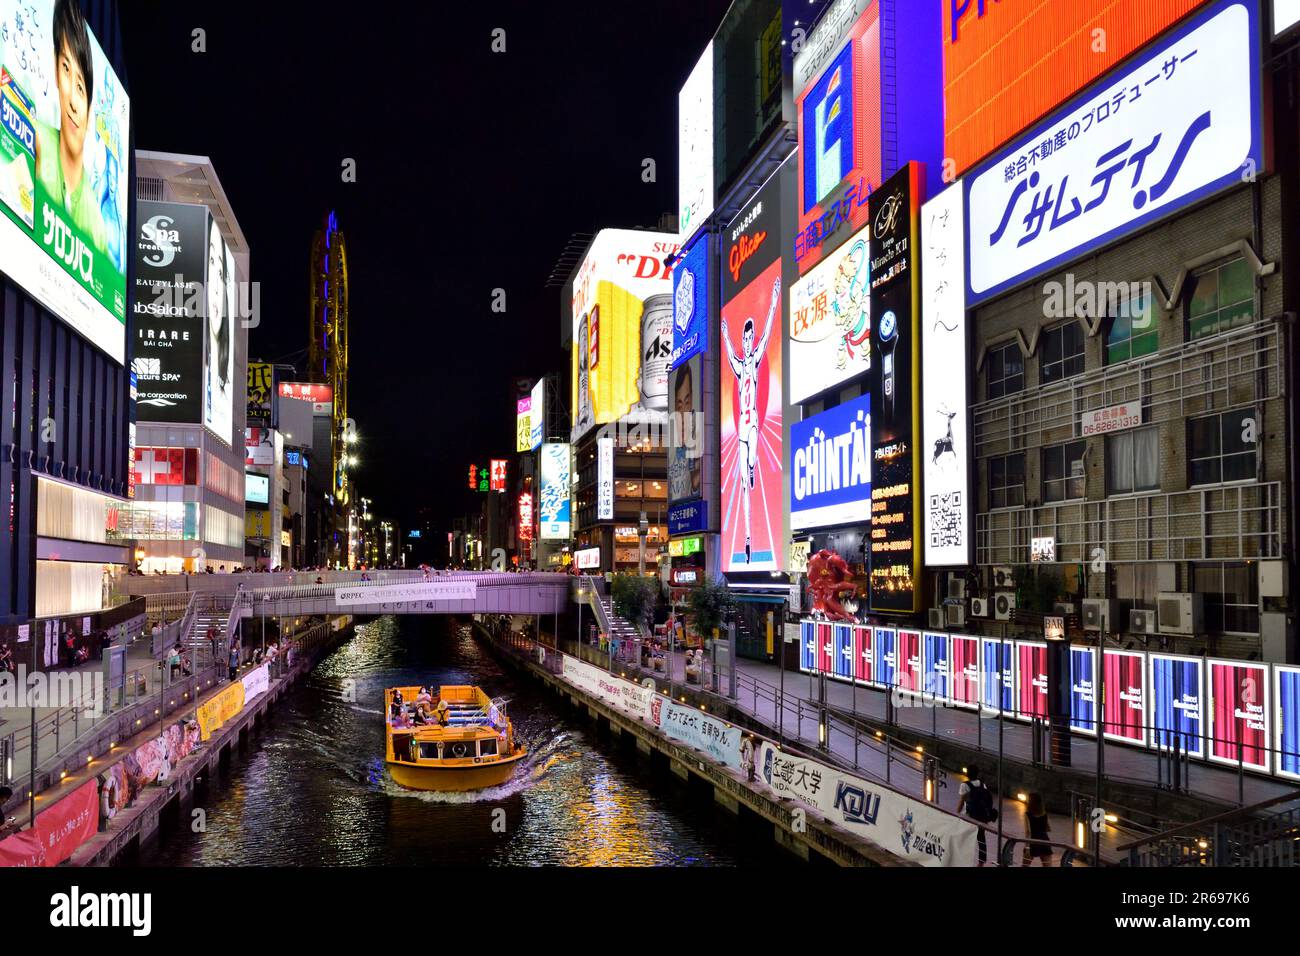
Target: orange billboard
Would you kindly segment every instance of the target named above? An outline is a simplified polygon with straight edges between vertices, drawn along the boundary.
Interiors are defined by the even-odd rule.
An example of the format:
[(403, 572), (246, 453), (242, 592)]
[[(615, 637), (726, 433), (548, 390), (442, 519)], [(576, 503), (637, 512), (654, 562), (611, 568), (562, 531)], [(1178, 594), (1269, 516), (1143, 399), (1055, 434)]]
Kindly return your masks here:
[(963, 171), (1079, 91), (1206, 0), (943, 0), (944, 118), (945, 156), (956, 162), (955, 174)]

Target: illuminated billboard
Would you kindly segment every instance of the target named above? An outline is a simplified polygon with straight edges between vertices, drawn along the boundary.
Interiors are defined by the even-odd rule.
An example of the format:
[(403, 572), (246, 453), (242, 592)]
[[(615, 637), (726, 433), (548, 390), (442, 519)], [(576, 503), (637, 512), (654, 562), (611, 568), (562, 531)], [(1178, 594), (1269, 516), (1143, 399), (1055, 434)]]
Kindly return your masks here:
[(200, 424), (203, 412), (204, 317), (202, 299), (206, 265), (209, 213), (205, 206), (138, 200), (134, 311), (136, 339), (131, 366), (137, 381), (137, 419), (141, 422)]
[(705, 233), (686, 248), (673, 266), (673, 323), (671, 366), (674, 370), (695, 355), (707, 351), (710, 313), (710, 237)]
[(530, 442), (528, 450), (536, 450), (542, 443), (545, 437), (546, 418), (545, 399), (545, 390), (546, 380), (542, 379), (535, 384), (532, 390), (530, 402)]
[(571, 482), (571, 445), (558, 443), (544, 443), (541, 449), (540, 476), (540, 499), (537, 505), (540, 519), (539, 537), (543, 540), (568, 540), (570, 536), (571, 516), (570, 486)]
[(532, 449), (531, 440), (532, 429), (531, 422), (531, 407), (532, 401), (531, 397), (518, 398), (516, 404), (516, 452), (528, 452)]
[(205, 338), (204, 426), (226, 442), (230, 442), (233, 422), (235, 353), (236, 349), (236, 280), (234, 256), (222, 236), (216, 218), (210, 218), (207, 248)]
[(703, 356), (697, 354), (671, 372), (671, 389), (675, 419), (678, 425), (673, 432), (673, 441), (668, 453), (669, 501), (680, 501), (700, 498), (703, 493), (703, 362)]
[(1205, 0), (1108, 0), (1104, 3), (1063, 3), (1058, 0), (941, 0), (944, 80), (944, 155), (955, 161), (954, 173), (960, 173), (1100, 76), (1199, 5)]
[(283, 397), (312, 402), (314, 415), (330, 415), (332, 411), (332, 386), (323, 384), (306, 382), (279, 382), (278, 387), (278, 394)]
[(872, 515), (871, 478), (871, 396), (864, 395), (791, 425), (790, 524), (792, 531), (869, 521)]
[(957, 183), (921, 208), (921, 249), (922, 312), (921, 335), (921, 423), (924, 464), (924, 562), (927, 567), (962, 566), (971, 564), (971, 523), (968, 428), (967, 331), (964, 285), (964, 214), (961, 183)]
[(490, 459), (490, 471), (489, 486), (492, 491), (501, 492), (505, 492), (507, 484), (507, 461), (503, 459)]
[(871, 0), (834, 0), (819, 19), (794, 56), (793, 75), (798, 143), (797, 229), (793, 241), (793, 254), (800, 273), (805, 274), (827, 254), (867, 224), (869, 195), (908, 160), (925, 163), (935, 192), (942, 172), (942, 75), (939, 52), (940, 2), (895, 3), (885, 7)]
[(524, 492), (519, 495), (517, 508), (518, 518), (518, 536), (521, 541), (530, 541), (534, 539), (534, 507), (533, 496), (531, 492)]
[(781, 310), (782, 306), (780, 237), (780, 174), (774, 175), (725, 230), (728, 267), (723, 277), (724, 302), (721, 312), (721, 394), (720, 461), (722, 513), (722, 571), (779, 571), (783, 565), (782, 486)]
[(866, 225), (868, 194), (881, 183), (880, 45), (879, 4), (864, 0), (840, 3), (821, 19), (794, 62), (798, 139), (798, 224), (794, 255), (802, 273), (820, 260), (828, 240), (846, 221), (853, 232)]
[(1261, 62), (1258, 11), (1254, 0), (1232, 0), (1210, 5), (973, 170), (965, 180), (968, 216), (968, 301), (972, 305), (1074, 260), (1217, 192), (1245, 182), (1245, 171), (1263, 169)]
[(668, 370), (672, 345), (672, 275), (663, 260), (680, 248), (675, 235), (646, 231), (603, 229), (596, 235), (574, 279), (572, 300), (573, 334), (572, 363), (572, 441), (576, 442), (594, 426), (626, 419), (663, 424), (668, 408)]
[(870, 342), (869, 243), (870, 230), (868, 226), (828, 255), (790, 288), (789, 358), (789, 399), (792, 404), (802, 402), (822, 392), (849, 381), (871, 368)]
[(0, 268), (61, 320), (121, 365), (126, 361), (126, 264), (134, 253), (127, 233), (128, 209), (135, 186), (129, 181), (130, 101), (83, 16), (80, 3), (55, 0), (0, 0), (0, 191)]
[(714, 201), (713, 112), (714, 108), (713, 87), (714, 68), (713, 46), (709, 43), (678, 95), (679, 206), (678, 211), (678, 228), (682, 239), (689, 238), (712, 212)]
[(275, 448), (274, 435), (271, 429), (256, 427), (246, 427), (244, 431), (244, 452), (246, 465), (271, 466), (275, 464)]
[(911, 162), (873, 193), (870, 204), (871, 226), (871, 296), (873, 364), (877, 371), (871, 376), (872, 478), (873, 503), (870, 552), (870, 607), (876, 612), (913, 613), (918, 609), (917, 564), (919, 555), (920, 511), (917, 505), (920, 465), (914, 446), (919, 405), (919, 282), (916, 244), (922, 183), (919, 165)]
[(248, 362), (247, 367), (247, 400), (246, 425), (250, 426), (277, 427), (277, 417), (275, 411), (274, 367), (271, 363), (257, 362)]
[(252, 503), (269, 504), (269, 476), (251, 473), (245, 473), (246, 485), (245, 501)]

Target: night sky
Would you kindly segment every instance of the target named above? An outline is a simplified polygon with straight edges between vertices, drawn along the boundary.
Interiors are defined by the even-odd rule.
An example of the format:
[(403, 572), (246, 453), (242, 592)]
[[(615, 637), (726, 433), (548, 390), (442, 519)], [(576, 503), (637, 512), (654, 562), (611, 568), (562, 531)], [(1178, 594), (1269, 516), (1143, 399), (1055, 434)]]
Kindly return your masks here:
[[(382, 517), (410, 523), (418, 506), (431, 505), (444, 522), (478, 504), (462, 480), (467, 463), (513, 455), (514, 380), (561, 368), (559, 291), (544, 284), (571, 234), (607, 227), (651, 226), (677, 205), (677, 93), (723, 17), (728, 0), (677, 0), (649, 5), (593, 2), (364, 3), (129, 0), (121, 4), (136, 148), (210, 156), (250, 246), (252, 279), (261, 283), (261, 325), (250, 333), (250, 357), (305, 364), (310, 240), (327, 210), (335, 209), (348, 246), (351, 285), (350, 410), (362, 438), (358, 487)], [(507, 313), (491, 312), (492, 292), (506, 289)], [(357, 182), (342, 183), (341, 163), (356, 159)], [(206, 30), (206, 53), (191, 52), (193, 29)], [(642, 160), (657, 162), (657, 183), (642, 182)], [(492, 53), (492, 30), (506, 30), (506, 53)]]

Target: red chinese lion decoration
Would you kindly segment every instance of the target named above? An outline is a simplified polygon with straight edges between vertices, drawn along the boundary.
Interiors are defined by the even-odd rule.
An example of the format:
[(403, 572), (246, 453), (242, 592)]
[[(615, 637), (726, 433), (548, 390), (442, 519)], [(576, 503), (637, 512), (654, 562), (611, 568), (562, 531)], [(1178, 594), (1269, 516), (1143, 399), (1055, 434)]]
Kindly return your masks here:
[(842, 607), (841, 598), (853, 595), (856, 591), (854, 577), (846, 561), (841, 556), (823, 548), (810, 558), (808, 564), (809, 589), (813, 597), (813, 610), (822, 614), (830, 621), (853, 621), (854, 617)]

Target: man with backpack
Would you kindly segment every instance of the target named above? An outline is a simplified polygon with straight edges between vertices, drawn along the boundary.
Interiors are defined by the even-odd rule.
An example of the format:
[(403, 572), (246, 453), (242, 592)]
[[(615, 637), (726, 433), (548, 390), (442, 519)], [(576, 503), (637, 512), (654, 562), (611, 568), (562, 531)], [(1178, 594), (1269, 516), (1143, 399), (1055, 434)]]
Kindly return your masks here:
[[(981, 782), (978, 766), (970, 766), (967, 780), (959, 787), (959, 799), (957, 809), (959, 815), (964, 811), (972, 819), (981, 824), (991, 824), (997, 820), (998, 812), (994, 807), (993, 793)], [(986, 831), (981, 827), (977, 828), (978, 866), (984, 866), (987, 861)]]

